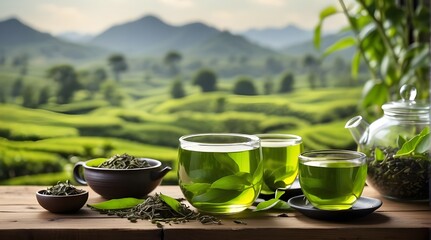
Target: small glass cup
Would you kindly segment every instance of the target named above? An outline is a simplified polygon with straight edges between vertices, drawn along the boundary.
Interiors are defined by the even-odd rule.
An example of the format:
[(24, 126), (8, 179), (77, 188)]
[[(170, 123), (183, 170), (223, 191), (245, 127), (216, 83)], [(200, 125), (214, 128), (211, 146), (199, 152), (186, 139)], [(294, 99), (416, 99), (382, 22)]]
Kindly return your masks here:
[(298, 156), (303, 150), (302, 138), (300, 136), (289, 134), (257, 134), (261, 141), (262, 152), (263, 156), (264, 168), (263, 184), (261, 194), (273, 194), (278, 189), (288, 189), (295, 180), (298, 174)]
[(199, 211), (214, 214), (231, 214), (240, 212), (251, 206), (258, 196), (261, 191), (263, 170), (262, 155), (260, 145), (260, 139), (252, 135), (224, 133), (206, 133), (183, 136), (179, 139), (180, 144), (178, 156), (178, 173), (179, 185), (186, 199)]
[(308, 201), (316, 208), (324, 210), (343, 210), (351, 208), (361, 195), (364, 187), (367, 174), (366, 155), (360, 152), (345, 150), (318, 150), (301, 153), (299, 156), (299, 178), (301, 187), (304, 194)]

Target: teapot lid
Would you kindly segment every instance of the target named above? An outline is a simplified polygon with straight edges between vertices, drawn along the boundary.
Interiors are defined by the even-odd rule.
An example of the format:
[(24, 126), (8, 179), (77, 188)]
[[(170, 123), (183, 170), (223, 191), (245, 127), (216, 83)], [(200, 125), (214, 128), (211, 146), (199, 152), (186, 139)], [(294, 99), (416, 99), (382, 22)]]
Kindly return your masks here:
[(417, 89), (413, 86), (405, 84), (400, 89), (400, 95), (402, 99), (398, 101), (390, 102), (383, 105), (382, 108), (386, 115), (398, 115), (415, 114), (419, 115), (423, 114), (427, 114), (429, 117), (430, 109), (430, 104), (422, 101), (415, 101), (417, 93)]

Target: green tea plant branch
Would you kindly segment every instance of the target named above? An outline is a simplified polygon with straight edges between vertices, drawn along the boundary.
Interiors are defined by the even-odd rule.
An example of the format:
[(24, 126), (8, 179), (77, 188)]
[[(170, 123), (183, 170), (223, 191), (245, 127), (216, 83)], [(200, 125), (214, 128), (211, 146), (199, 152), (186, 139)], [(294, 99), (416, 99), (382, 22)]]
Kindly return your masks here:
[(418, 99), (428, 99), (430, 86), (428, 77), (430, 64), (429, 44), (430, 34), (430, 17), (429, 2), (424, 0), (389, 1), (355, 0), (348, 7), (344, 0), (339, 0), (341, 10), (335, 6), (329, 6), (321, 11), (319, 20), (314, 33), (314, 45), (320, 49), (321, 31), (324, 20), (336, 14), (342, 14), (348, 19), (348, 26), (343, 30), (352, 32), (353, 34), (340, 39), (324, 50), (322, 57), (325, 57), (335, 52), (354, 46), (357, 50), (352, 59), (351, 70), (352, 77), (357, 78), (360, 64), (365, 63), (371, 74), (371, 79), (364, 85), (361, 107), (365, 113), (377, 118), (381, 113), (381, 105), (389, 101), (398, 99), (398, 89), (405, 84), (412, 84), (419, 90)]

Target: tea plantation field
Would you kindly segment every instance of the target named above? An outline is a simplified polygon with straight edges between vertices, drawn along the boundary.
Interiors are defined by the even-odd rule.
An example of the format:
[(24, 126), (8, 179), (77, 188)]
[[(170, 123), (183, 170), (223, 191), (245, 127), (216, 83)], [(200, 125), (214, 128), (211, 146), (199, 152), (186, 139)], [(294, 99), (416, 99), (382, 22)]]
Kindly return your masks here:
[(157, 94), (134, 101), (129, 101), (121, 107), (114, 107), (101, 100), (80, 100), (67, 105), (47, 106), (37, 109), (26, 108), (13, 104), (0, 104), (0, 184), (52, 184), (60, 180), (71, 179), (71, 169), (76, 162), (98, 157), (109, 157), (115, 154), (127, 153), (138, 156), (158, 159), (174, 168), (164, 180), (163, 184), (176, 184), (176, 163), (178, 138), (186, 134), (206, 132), (264, 133), (268, 132), (297, 134), (303, 137), (303, 141), (306, 149), (337, 148), (351, 149), (356, 147), (343, 123), (356, 114), (361, 91), (359, 88), (333, 88), (314, 90), (302, 89), (286, 94), (247, 96), (234, 95), (227, 92), (200, 93), (195, 92), (181, 99), (172, 99), (166, 94)]

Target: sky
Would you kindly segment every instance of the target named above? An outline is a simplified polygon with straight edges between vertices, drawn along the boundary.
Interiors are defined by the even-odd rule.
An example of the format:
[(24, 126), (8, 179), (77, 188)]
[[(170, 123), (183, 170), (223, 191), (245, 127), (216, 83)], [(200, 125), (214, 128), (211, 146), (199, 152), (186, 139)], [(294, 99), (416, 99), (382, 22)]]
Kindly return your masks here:
[[(219, 29), (237, 32), (253, 28), (257, 29), (271, 27), (279, 28), (292, 24), (310, 31), (317, 24), (319, 13), (323, 8), (332, 5), (339, 7), (339, 0), (0, 0), (0, 20), (5, 20), (12, 17), (16, 17), (25, 23), (40, 31), (56, 34), (70, 31), (88, 34), (98, 34), (112, 26), (135, 20), (149, 14), (157, 16), (167, 23), (174, 25), (181, 25), (198, 21)], [(332, 18), (325, 23), (323, 31), (335, 31), (346, 25), (345, 17), (341, 14)]]

